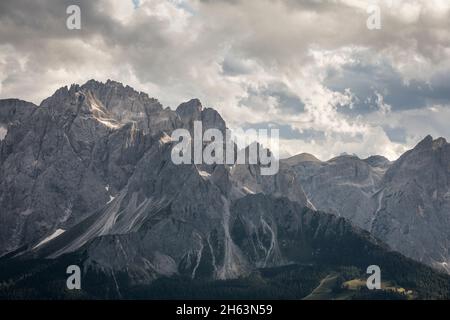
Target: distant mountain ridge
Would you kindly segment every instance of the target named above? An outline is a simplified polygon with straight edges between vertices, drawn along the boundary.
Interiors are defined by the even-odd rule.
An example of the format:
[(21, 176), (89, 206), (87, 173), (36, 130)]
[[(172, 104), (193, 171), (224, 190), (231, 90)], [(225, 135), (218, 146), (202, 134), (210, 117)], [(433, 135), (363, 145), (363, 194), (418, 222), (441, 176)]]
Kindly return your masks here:
[(356, 157), (340, 156), (325, 162), (302, 162), (291, 166), (310, 200), (317, 209), (347, 218), (356, 225), (371, 232), (375, 236), (387, 243), (394, 249), (412, 258), (449, 272), (450, 254), (450, 246), (448, 230), (450, 226), (450, 146), (444, 138), (434, 139), (428, 135), (413, 149), (407, 152), (393, 163), (380, 156), (374, 156), (363, 160)]

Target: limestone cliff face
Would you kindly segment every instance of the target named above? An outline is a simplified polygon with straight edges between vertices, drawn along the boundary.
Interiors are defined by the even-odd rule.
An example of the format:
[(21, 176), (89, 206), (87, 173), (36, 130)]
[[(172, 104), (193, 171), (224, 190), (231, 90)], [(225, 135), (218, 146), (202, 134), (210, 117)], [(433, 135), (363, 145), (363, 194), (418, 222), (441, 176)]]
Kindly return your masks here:
[(172, 142), (169, 136), (175, 129), (184, 128), (192, 131), (194, 121), (202, 121), (203, 129), (214, 128), (225, 131), (226, 123), (216, 110), (204, 107), (195, 99), (182, 104), (175, 110), (162, 107), (157, 100), (114, 81), (103, 83), (92, 80), (85, 84), (61, 88), (38, 106), (18, 100), (0, 100), (0, 126), (4, 133), (0, 140), (0, 255), (16, 251), (13, 255), (24, 258), (32, 257), (57, 258), (67, 253), (83, 252), (85, 268), (101, 269), (107, 273), (127, 273), (133, 283), (147, 283), (161, 276), (180, 274), (195, 278), (229, 279), (245, 275), (255, 268), (279, 266), (295, 262), (307, 263), (313, 260), (349, 258), (355, 244), (365, 248), (379, 248), (384, 246), (361, 229), (365, 229), (403, 254), (436, 267), (446, 268), (449, 261), (450, 198), (449, 193), (450, 149), (445, 140), (428, 137), (412, 150), (393, 163), (378, 155), (363, 160), (353, 156), (342, 156), (323, 162), (310, 155), (303, 154), (281, 162), (279, 173), (264, 177), (258, 164), (175, 165), (171, 160)]
[[(2, 142), (0, 200), (2, 210), (0, 214), (1, 224), (0, 254), (26, 247), (20, 255), (55, 258), (65, 253), (83, 250), (88, 252), (87, 266), (117, 270), (132, 270), (136, 281), (150, 280), (158, 276), (174, 273), (187, 273), (193, 277), (202, 273), (215, 278), (232, 278), (246, 273), (261, 261), (253, 261), (234, 242), (231, 235), (233, 214), (231, 209), (237, 199), (244, 197), (242, 177), (226, 165), (175, 165), (171, 160), (172, 141), (168, 137), (175, 128), (192, 129), (193, 121), (202, 121), (204, 129), (216, 128), (224, 132), (227, 124), (215, 110), (203, 107), (199, 101), (194, 99), (179, 106), (176, 111), (162, 108), (158, 101), (113, 81), (102, 83), (92, 80), (85, 84), (61, 88), (39, 106), (16, 101), (4, 100), (0, 106), (2, 120), (8, 131)], [(252, 182), (260, 192), (277, 197), (284, 196), (286, 173), (281, 173), (270, 181), (259, 178)], [(293, 198), (303, 206), (305, 197), (301, 188), (294, 188)], [(272, 260), (269, 264), (278, 265), (283, 261)], [(259, 171), (258, 166), (253, 166), (254, 173)]]
[(363, 160), (353, 156), (341, 156), (325, 162), (317, 161), (288, 159), (285, 163), (295, 171), (299, 181), (313, 205), (318, 209), (344, 217), (356, 225), (369, 231), (376, 237), (382, 240), (398, 251), (409, 257), (449, 272), (450, 254), (449, 230), (450, 224), (450, 146), (443, 138), (435, 139), (428, 136), (413, 149), (407, 152), (396, 161), (392, 163), (380, 156), (374, 156)]

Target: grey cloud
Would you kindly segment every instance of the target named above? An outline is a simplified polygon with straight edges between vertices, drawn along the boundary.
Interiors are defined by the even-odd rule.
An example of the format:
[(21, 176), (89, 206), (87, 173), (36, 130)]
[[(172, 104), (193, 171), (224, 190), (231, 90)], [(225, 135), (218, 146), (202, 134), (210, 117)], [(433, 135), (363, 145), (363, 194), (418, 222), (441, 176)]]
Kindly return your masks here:
[(341, 66), (339, 71), (333, 70), (329, 71), (324, 83), (329, 89), (344, 93), (346, 89), (350, 89), (354, 97), (353, 109), (342, 109), (351, 114), (365, 114), (377, 111), (378, 94), (382, 95), (384, 102), (392, 107), (392, 111), (396, 111), (421, 108), (438, 103), (450, 104), (450, 83), (448, 75), (439, 74), (432, 77), (429, 82), (412, 80), (407, 84), (401, 74), (397, 71), (386, 61), (380, 61), (374, 64), (359, 60), (356, 56), (357, 61)]
[(406, 143), (407, 141), (407, 133), (406, 129), (401, 127), (397, 127), (383, 126), (383, 128), (390, 140), (394, 142), (402, 143)]
[[(129, 64), (133, 72), (141, 81), (167, 85), (175, 80), (184, 81), (189, 80), (189, 68), (208, 64), (220, 57), (223, 45), (230, 45), (230, 51), (244, 60), (248, 58), (253, 59), (267, 68), (277, 67), (282, 73), (290, 69), (293, 63), (314, 63), (307, 54), (311, 45), (331, 49), (349, 45), (362, 45), (380, 49), (394, 45), (397, 51), (405, 38), (417, 44), (418, 52), (436, 59), (436, 52), (443, 52), (444, 44), (433, 31), (449, 33), (447, 18), (432, 22), (428, 16), (423, 16), (423, 23), (434, 28), (417, 28), (410, 26), (394, 29), (400, 23), (390, 16), (386, 16), (385, 27), (379, 32), (370, 32), (365, 28), (366, 12), (337, 1), (294, 0), (260, 1), (246, 1), (238, 0), (177, 2), (178, 7), (194, 8), (202, 13), (192, 19), (193, 25), (204, 23), (199, 29), (192, 29), (192, 32), (199, 32), (194, 42), (188, 44), (184, 34), (169, 33), (167, 22), (153, 16), (138, 14), (129, 22), (123, 23), (115, 18), (107, 2), (82, 0), (74, 1), (18, 1), (2, 1), (0, 5), (0, 42), (11, 44), (23, 54), (32, 55), (27, 66), (37, 72), (43, 69), (63, 67), (71, 64), (72, 69), (90, 58), (77, 49), (77, 41), (103, 50), (105, 55), (115, 61)], [(65, 9), (70, 4), (78, 4), (82, 9), (83, 28), (78, 33), (65, 29)], [(224, 75), (248, 73), (248, 68), (225, 56), (223, 67)], [(145, 5), (143, 1), (137, 12)], [(410, 37), (403, 36), (409, 32)]]
[(305, 105), (298, 95), (291, 91), (287, 85), (282, 82), (274, 82), (267, 85), (267, 86), (255, 88), (249, 88), (247, 91), (248, 96), (241, 100), (239, 104), (256, 109), (254, 110), (262, 109), (270, 103), (270, 97), (276, 101), (276, 107), (281, 113), (290, 114), (299, 114), (305, 111)]
[[(291, 118), (306, 113), (303, 94), (292, 85), (311, 80), (333, 91), (342, 92), (349, 87), (355, 98), (353, 111), (341, 106), (338, 110), (349, 115), (361, 114), (361, 122), (371, 124), (367, 115), (376, 110), (376, 92), (382, 95), (385, 103), (392, 105), (392, 112), (419, 109), (434, 103), (448, 104), (450, 100), (449, 74), (450, 64), (450, 10), (436, 17), (427, 10), (422, 10), (417, 23), (404, 22), (401, 12), (391, 12), (383, 7), (383, 29), (373, 33), (366, 28), (367, 11), (339, 0), (265, 0), (253, 1), (241, 0), (187, 1), (141, 0), (130, 19), (120, 20), (120, 11), (112, 4), (124, 4), (126, 0), (102, 1), (77, 0), (47, 1), (2, 0), (0, 4), (0, 96), (30, 99), (37, 103), (60, 86), (93, 78), (101, 80), (112, 78), (128, 83), (159, 98), (164, 104), (175, 106), (182, 100), (198, 97), (207, 105), (212, 105), (225, 113), (227, 121), (242, 124), (243, 120), (239, 112), (247, 106), (259, 122), (265, 117), (269, 103), (274, 101), (279, 123), (285, 137), (307, 141), (311, 139), (320, 140), (325, 133), (314, 129), (300, 133), (290, 127)], [(367, 48), (369, 55), (357, 57), (361, 62), (341, 61), (338, 71), (331, 70), (323, 83), (321, 78), (324, 66), (311, 54), (312, 50), (333, 52), (342, 48)], [(65, 29), (66, 9), (69, 4), (78, 4), (82, 11), (82, 29), (77, 32)], [(412, 79), (408, 87), (404, 82), (405, 76), (402, 64), (414, 70), (414, 60), (416, 56), (425, 62), (423, 73), (429, 75), (428, 80)], [(405, 141), (400, 129), (383, 126), (392, 141)], [(303, 76), (310, 69), (318, 73), (309, 78)], [(181, 11), (179, 16), (171, 11), (172, 7)], [(165, 7), (160, 12), (154, 3)], [(377, 59), (383, 63), (373, 64)]]
[(222, 70), (224, 75), (229, 76), (236, 76), (249, 74), (253, 72), (254, 70), (254, 66), (250, 61), (241, 59), (238, 58), (230, 55), (227, 55), (224, 59), (223, 63), (222, 64)]
[(325, 139), (325, 134), (324, 132), (312, 129), (306, 129), (301, 131), (293, 128), (291, 125), (272, 122), (260, 122), (258, 123), (248, 123), (244, 124), (242, 128), (245, 130), (252, 129), (256, 130), (265, 129), (263, 130), (278, 129), (279, 131), (279, 136), (281, 139), (292, 140), (302, 140), (308, 142), (313, 140), (318, 141)]

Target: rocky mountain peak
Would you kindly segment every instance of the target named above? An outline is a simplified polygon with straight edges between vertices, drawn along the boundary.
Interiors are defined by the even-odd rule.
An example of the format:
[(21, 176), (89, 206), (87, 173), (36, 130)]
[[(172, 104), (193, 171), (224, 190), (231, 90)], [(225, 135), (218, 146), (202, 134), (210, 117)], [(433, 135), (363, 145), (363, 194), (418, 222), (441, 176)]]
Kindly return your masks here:
[(320, 160), (313, 155), (308, 153), (302, 153), (297, 155), (296, 155), (286, 159), (282, 160), (282, 162), (288, 165), (294, 166), (301, 163), (306, 162), (321, 162)]
[(363, 160), (364, 161), (370, 165), (370, 166), (380, 168), (387, 168), (391, 163), (391, 161), (385, 157), (383, 156), (377, 155), (373, 155), (375, 156), (371, 156)]
[(176, 110), (177, 113), (185, 124), (189, 122), (192, 121), (200, 120), (203, 107), (199, 99), (192, 99), (179, 105)]
[(0, 124), (6, 125), (15, 121), (19, 121), (23, 119), (29, 115), (37, 106), (32, 103), (17, 99), (5, 99), (0, 101)]
[(186, 114), (200, 113), (203, 109), (203, 107), (201, 101), (197, 98), (195, 98), (183, 103), (178, 106), (176, 111), (181, 115)]
[(435, 150), (441, 148), (448, 144), (446, 139), (442, 137), (439, 138), (433, 141), (432, 147), (434, 151)]
[(135, 128), (140, 130), (147, 134), (157, 134), (162, 131), (169, 133), (175, 128), (179, 126), (179, 120), (176, 113), (168, 108), (164, 109), (157, 99), (151, 98), (145, 93), (136, 91), (129, 86), (125, 86), (120, 82), (109, 80), (104, 83), (94, 80), (90, 80), (83, 85), (73, 84), (69, 88), (66, 86), (59, 89), (49, 98), (45, 99), (41, 104), (41, 107), (47, 108), (53, 116), (63, 123), (71, 122), (75, 118), (80, 116), (95, 120), (101, 125), (110, 129), (117, 129), (129, 123), (133, 123)]
[(183, 123), (185, 128), (192, 129), (194, 121), (202, 121), (203, 125), (203, 130), (211, 128), (218, 129), (224, 132), (226, 128), (225, 122), (219, 113), (215, 109), (211, 108), (203, 108), (202, 104), (199, 99), (192, 99), (187, 102), (180, 104), (176, 110), (176, 112), (180, 118)]
[(435, 139), (430, 135), (428, 135), (411, 150), (402, 155), (392, 167), (390, 171), (396, 171), (399, 167), (407, 168), (412, 167), (410, 168), (422, 167), (427, 170), (433, 170), (440, 162), (445, 167), (447, 167), (450, 160), (450, 149), (446, 139), (442, 137)]
[(424, 139), (419, 142), (413, 150), (426, 149), (430, 149), (432, 146), (434, 141), (432, 136), (431, 135), (427, 135)]

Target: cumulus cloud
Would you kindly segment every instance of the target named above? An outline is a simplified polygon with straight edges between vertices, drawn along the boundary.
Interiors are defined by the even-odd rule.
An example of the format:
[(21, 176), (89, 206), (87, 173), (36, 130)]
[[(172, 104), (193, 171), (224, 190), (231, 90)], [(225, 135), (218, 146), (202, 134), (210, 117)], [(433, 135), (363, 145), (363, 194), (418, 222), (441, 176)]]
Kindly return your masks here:
[[(17, 97), (37, 103), (61, 86), (72, 83), (82, 83), (92, 78), (100, 80), (114, 79), (130, 85), (159, 99), (163, 104), (173, 107), (186, 100), (197, 96), (206, 105), (218, 109), (231, 127), (280, 127), (282, 141), (281, 152), (286, 155), (309, 151), (324, 160), (345, 152), (364, 156), (381, 154), (393, 159), (415, 144), (427, 134), (450, 137), (445, 119), (449, 119), (450, 21), (450, 2), (446, 0), (257, 0), (108, 0), (91, 1), (5, 0), (0, 2), (0, 98)], [(67, 30), (66, 25), (66, 7), (75, 3), (81, 7), (81, 30)], [(366, 26), (369, 5), (378, 5), (381, 9), (381, 30), (369, 30)]]

